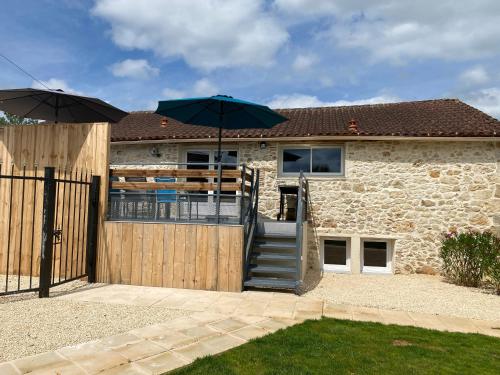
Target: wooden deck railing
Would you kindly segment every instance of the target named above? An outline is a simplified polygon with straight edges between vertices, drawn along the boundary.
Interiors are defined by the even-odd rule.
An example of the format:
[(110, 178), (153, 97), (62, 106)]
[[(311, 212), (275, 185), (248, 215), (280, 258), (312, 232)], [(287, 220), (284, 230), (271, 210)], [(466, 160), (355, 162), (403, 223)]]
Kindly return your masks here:
[[(189, 178), (200, 178), (215, 179), (217, 176), (217, 170), (198, 169), (111, 169), (110, 176), (117, 178), (137, 177), (152, 178), (156, 177), (181, 179), (181, 181), (169, 182), (165, 182), (143, 181), (139, 182), (133, 181), (113, 181), (109, 184), (111, 189), (132, 190), (165, 190), (188, 191), (216, 191), (219, 185), (215, 182), (199, 182), (185, 181)], [(245, 171), (237, 169), (235, 170), (222, 170), (222, 179), (235, 179), (235, 182), (221, 182), (221, 191), (241, 191), (244, 185), (245, 193), (250, 193), (251, 187), (252, 176)], [(241, 183), (245, 178), (245, 184)]]

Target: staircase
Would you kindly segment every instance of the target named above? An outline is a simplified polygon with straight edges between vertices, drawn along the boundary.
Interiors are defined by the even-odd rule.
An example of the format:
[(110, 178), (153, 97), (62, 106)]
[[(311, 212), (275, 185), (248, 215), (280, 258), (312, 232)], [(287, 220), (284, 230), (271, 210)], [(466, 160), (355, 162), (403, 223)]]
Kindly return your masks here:
[(248, 267), (248, 273), (247, 278), (244, 282), (244, 287), (265, 288), (295, 290), (300, 283), (297, 277), (301, 260), (297, 250), (296, 237), (296, 222), (265, 221), (257, 223), (257, 229)]

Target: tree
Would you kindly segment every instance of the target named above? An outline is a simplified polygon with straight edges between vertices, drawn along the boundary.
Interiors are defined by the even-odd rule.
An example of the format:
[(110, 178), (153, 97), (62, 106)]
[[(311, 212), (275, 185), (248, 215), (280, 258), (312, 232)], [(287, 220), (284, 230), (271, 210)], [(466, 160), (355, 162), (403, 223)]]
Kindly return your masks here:
[(1, 111), (0, 114), (0, 125), (31, 125), (36, 124), (39, 122), (37, 120), (26, 118), (21, 117), (4, 112), (2, 116)]

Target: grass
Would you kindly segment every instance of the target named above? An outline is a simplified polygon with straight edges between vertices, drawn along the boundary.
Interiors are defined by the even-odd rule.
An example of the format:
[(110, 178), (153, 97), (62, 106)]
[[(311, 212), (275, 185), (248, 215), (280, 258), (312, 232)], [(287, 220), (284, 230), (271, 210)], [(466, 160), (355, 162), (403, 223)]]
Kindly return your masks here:
[(252, 341), (246, 344), (216, 356), (205, 357), (197, 360), (190, 365), (172, 372), (177, 375), (192, 374), (206, 375), (211, 374), (223, 375), (228, 374), (364, 374), (500, 374), (500, 339), (476, 334), (449, 333), (409, 327), (323, 318), (318, 321), (309, 321)]

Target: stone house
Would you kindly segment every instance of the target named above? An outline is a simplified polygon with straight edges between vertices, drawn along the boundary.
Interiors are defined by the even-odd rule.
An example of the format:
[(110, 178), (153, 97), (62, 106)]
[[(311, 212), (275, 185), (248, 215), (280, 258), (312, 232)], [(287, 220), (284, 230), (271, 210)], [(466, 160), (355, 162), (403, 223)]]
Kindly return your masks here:
[[(290, 120), (269, 130), (249, 129), (223, 132), (225, 157), (260, 169), (259, 210), (262, 218), (275, 221), (280, 210), (280, 186), (297, 184), (299, 170), (304, 172), (308, 182), (308, 267), (311, 272), (328, 271), (359, 273), (412, 273), (431, 268), (438, 270), (440, 266), (438, 254), (443, 233), (452, 229), (498, 230), (500, 223), (500, 121), (454, 98), (386, 104), (334, 107), (285, 109), (277, 110)], [(113, 125), (110, 161), (113, 166), (138, 164), (152, 167), (168, 163), (197, 161), (215, 162), (217, 130), (179, 123), (147, 111), (133, 112), (119, 123)], [(288, 203), (293, 209), (293, 199), (289, 198)]]

